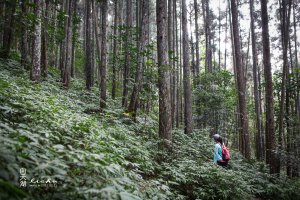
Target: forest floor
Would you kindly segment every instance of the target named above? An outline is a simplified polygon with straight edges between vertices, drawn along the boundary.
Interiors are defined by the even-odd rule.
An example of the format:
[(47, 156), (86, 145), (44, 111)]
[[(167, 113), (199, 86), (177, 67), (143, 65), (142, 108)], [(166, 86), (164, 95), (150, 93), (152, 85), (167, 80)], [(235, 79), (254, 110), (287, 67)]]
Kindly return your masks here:
[(245, 162), (239, 153), (232, 149), (232, 159), (227, 169), (216, 166), (212, 163), (213, 142), (208, 136), (208, 130), (198, 130), (188, 136), (184, 134), (182, 130), (173, 130), (173, 147), (171, 152), (162, 152), (158, 150), (158, 113), (154, 111), (149, 114), (140, 113), (136, 123), (126, 114), (119, 104), (120, 99), (113, 100), (109, 99), (107, 108), (101, 113), (97, 112), (99, 101), (99, 93), (97, 87), (93, 87), (91, 92), (86, 92), (84, 80), (74, 79), (71, 84), (71, 88), (67, 90), (60, 85), (58, 71), (51, 68), (47, 80), (37, 84), (30, 81), (27, 72), (21, 68), (18, 62), (12, 60), (2, 61), (0, 63), (0, 159), (0, 199), (174, 199), (300, 199), (299, 193), (300, 181), (288, 179), (284, 175), (279, 178), (269, 176), (265, 164), (253, 161)]

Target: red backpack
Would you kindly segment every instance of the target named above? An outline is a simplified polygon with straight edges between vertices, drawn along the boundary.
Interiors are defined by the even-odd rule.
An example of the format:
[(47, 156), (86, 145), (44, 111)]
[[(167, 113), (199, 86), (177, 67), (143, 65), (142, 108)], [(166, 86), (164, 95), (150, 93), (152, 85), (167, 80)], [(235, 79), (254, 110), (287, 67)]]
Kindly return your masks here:
[(223, 161), (229, 161), (230, 159), (230, 152), (228, 147), (224, 145), (223, 144), (222, 151), (222, 157)]

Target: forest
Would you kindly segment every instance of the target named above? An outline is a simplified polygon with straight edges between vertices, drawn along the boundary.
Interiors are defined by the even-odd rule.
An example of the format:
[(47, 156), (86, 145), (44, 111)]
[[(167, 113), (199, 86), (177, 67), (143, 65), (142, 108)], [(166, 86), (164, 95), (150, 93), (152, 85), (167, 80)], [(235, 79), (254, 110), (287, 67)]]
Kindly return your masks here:
[[(300, 71), (299, 54), (300, 0), (0, 0), (0, 194), (0, 199), (103, 199), (132, 200), (145, 199), (264, 200), (300, 200)], [(230, 150), (230, 159), (224, 168), (213, 160), (218, 144), (214, 134), (218, 135), (224, 140), (220, 144), (221, 152), (225, 146)]]

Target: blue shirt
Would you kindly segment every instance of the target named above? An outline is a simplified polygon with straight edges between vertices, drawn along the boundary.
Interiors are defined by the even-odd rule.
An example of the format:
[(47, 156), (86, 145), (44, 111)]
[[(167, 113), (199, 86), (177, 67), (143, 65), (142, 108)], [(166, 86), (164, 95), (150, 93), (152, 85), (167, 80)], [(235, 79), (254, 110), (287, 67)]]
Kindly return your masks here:
[(215, 144), (214, 153), (214, 163), (217, 163), (217, 161), (221, 161), (222, 159), (222, 148), (220, 144), (218, 143)]

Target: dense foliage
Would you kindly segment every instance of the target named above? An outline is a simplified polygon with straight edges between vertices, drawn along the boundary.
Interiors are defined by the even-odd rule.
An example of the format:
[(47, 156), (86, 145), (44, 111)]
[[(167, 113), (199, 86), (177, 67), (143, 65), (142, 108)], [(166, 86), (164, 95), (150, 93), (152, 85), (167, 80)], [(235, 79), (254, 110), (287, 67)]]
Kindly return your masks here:
[[(158, 139), (157, 130), (158, 126), (157, 113), (145, 115), (140, 114), (136, 123), (125, 113), (119, 104), (119, 100), (110, 100), (107, 108), (103, 114), (98, 113), (98, 89), (94, 87), (90, 93), (84, 90), (82, 80), (74, 79), (69, 90), (62, 89), (58, 77), (58, 72), (54, 69), (50, 70), (48, 80), (36, 85), (27, 79), (28, 75), (26, 71), (22, 70), (18, 62), (11, 60), (0, 62), (0, 127), (0, 146), (1, 150), (0, 159), (0, 199), (152, 199), (250, 199), (254, 197), (265, 199), (300, 199), (299, 189), (300, 181), (288, 179), (284, 177), (276, 178), (268, 175), (266, 167), (261, 163), (246, 163), (239, 154), (232, 150), (233, 155), (229, 167), (225, 169), (212, 164), (212, 151), (213, 143), (209, 137), (209, 130), (195, 130), (193, 134), (187, 136), (180, 130), (174, 132), (172, 152), (160, 152), (157, 148)], [(46, 177), (57, 180), (57, 187), (29, 187), (30, 178), (42, 179)], [(27, 168), (27, 188), (20, 188), (20, 168)]]

